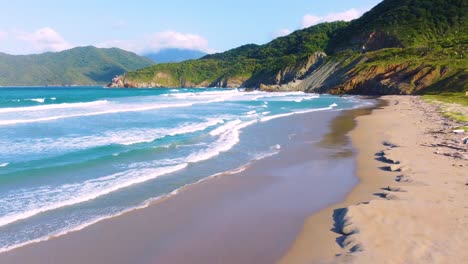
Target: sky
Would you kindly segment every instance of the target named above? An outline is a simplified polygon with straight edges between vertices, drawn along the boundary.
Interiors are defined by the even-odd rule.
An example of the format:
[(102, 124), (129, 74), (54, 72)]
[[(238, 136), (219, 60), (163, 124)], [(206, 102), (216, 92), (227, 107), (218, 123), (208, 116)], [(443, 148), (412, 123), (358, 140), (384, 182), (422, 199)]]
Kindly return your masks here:
[(280, 36), (286, 35), (294, 31), (323, 22), (342, 20), (348, 21), (358, 17), (378, 4), (381, 0), (237, 0), (172, 0), (168, 1), (156, 0), (130, 0), (124, 1), (106, 0), (0, 0), (1, 13), (0, 20), (0, 52), (12, 54), (34, 54), (50, 51), (60, 51), (78, 46), (117, 47), (141, 54), (158, 51), (165, 48), (179, 48), (200, 50), (209, 53), (220, 52), (249, 43), (264, 44)]

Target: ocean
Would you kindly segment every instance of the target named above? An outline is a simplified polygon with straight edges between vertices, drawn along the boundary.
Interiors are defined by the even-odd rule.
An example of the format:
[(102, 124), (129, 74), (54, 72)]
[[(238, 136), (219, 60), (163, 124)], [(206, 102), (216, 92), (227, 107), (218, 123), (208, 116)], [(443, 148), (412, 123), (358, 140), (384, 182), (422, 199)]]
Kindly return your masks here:
[(158, 199), (177, 194), (178, 190), (224, 172), (235, 171), (252, 162), (278, 154), (283, 143), (276, 134), (281, 128), (272, 128), (271, 133), (255, 133), (255, 128), (274, 119), (311, 112), (336, 111), (364, 106), (370, 102), (351, 96), (341, 97), (297, 92), (269, 93), (257, 91), (245, 92), (240, 89), (112, 89), (97, 87), (47, 87), (15, 88), (1, 87), (0, 92), (0, 252), (82, 228), (103, 219), (118, 215), (136, 208), (141, 208)]

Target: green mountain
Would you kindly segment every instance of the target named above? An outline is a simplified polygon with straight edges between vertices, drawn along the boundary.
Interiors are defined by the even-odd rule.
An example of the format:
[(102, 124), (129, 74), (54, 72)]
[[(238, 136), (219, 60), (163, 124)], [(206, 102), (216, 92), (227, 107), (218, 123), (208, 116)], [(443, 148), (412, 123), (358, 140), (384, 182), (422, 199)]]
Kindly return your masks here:
[(207, 86), (259, 88), (265, 90), (298, 90), (337, 93), (384, 94), (413, 94), (431, 91), (468, 90), (468, 60), (466, 59), (468, 39), (468, 2), (464, 0), (385, 0), (361, 17), (349, 23), (343, 22), (323, 23), (274, 40), (267, 44), (261, 46), (250, 44), (220, 54), (208, 55), (200, 59), (178, 63), (156, 65), (128, 73), (115, 79), (111, 86), (122, 87), (167, 87), (188, 86), (192, 87)]
[[(313, 55), (317, 52), (325, 49), (333, 32), (347, 25), (346, 21), (322, 24), (303, 30), (297, 31), (286, 37), (282, 37), (264, 45), (249, 44), (223, 53), (208, 55), (197, 60), (191, 60), (180, 63), (159, 64), (126, 74), (123, 81), (122, 79), (115, 80), (114, 86), (145, 87), (207, 86), (232, 87), (237, 87), (241, 86), (254, 87), (266, 82), (289, 81), (295, 78), (294, 72), (320, 60), (320, 56)], [(278, 71), (283, 72), (278, 75)]]
[(34, 55), (11, 55), (0, 53), (0, 85), (5, 86), (28, 86), (51, 85), (100, 85), (108, 83), (112, 78), (125, 72), (147, 67), (154, 64), (151, 60), (117, 48), (103, 49), (90, 46), (86, 47), (79, 47), (59, 52), (50, 52)]
[(329, 53), (342, 49), (349, 49), (350, 47), (360, 49), (364, 46), (367, 49), (373, 50), (388, 47), (405, 47), (426, 46), (441, 39), (449, 41), (460, 36), (462, 33), (467, 34), (467, 0), (388, 0), (381, 3), (365, 14), (360, 18), (351, 22), (349, 26), (344, 29), (337, 32), (327, 48)]

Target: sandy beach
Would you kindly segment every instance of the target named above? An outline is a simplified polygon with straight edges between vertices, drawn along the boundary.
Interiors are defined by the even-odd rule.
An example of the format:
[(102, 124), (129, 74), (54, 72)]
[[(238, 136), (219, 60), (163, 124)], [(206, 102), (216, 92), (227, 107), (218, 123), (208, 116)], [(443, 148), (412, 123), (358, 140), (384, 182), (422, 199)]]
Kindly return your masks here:
[(436, 106), (424, 102), (418, 97), (384, 96), (387, 106), (374, 110), (372, 115), (357, 117), (357, 128), (351, 132), (352, 144), (358, 150), (356, 174), (361, 181), (343, 202), (331, 206), (308, 218), (300, 234), (291, 248), (279, 263), (468, 263), (468, 254), (466, 250), (466, 242), (468, 238), (468, 146), (461, 141), (467, 135), (452, 133), (457, 124), (441, 116), (437, 111)]

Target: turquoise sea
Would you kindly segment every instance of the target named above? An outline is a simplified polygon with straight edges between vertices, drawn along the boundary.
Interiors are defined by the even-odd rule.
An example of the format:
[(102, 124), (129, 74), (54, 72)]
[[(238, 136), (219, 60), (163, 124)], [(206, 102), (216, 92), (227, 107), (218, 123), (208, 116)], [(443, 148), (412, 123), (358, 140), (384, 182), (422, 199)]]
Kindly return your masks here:
[(176, 195), (181, 187), (195, 183), (217, 174), (238, 169), (252, 161), (268, 157), (280, 153), (282, 143), (274, 133), (242, 133), (247, 129), (255, 131), (255, 127), (275, 119), (308, 112), (337, 111), (366, 105), (370, 102), (353, 97), (341, 97), (294, 92), (284, 93), (247, 92), (237, 89), (112, 89), (97, 87), (47, 87), (15, 88), (1, 87), (0, 92), (0, 252), (28, 243), (82, 228), (101, 219), (117, 215), (132, 209), (146, 206), (150, 202), (169, 195)]

